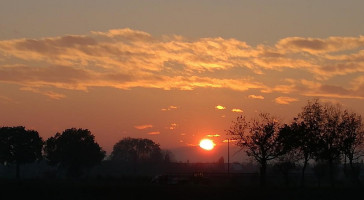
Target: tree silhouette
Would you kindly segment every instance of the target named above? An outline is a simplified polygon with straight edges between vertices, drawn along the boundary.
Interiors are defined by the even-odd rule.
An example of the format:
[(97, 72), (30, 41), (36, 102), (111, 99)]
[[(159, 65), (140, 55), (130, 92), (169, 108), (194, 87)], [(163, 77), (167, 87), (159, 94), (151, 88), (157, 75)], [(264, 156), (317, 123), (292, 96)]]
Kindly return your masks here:
[(164, 162), (164, 163), (168, 163), (175, 162), (175, 157), (173, 153), (169, 150), (161, 150), (162, 155)]
[(43, 140), (39, 135), (37, 131), (31, 130), (25, 130), (25, 127), (20, 126), (16, 127), (4, 127), (0, 128), (0, 162), (6, 165), (12, 163), (16, 163), (16, 178), (19, 179), (20, 175), (20, 165), (33, 162), (42, 158), (42, 154)]
[(158, 162), (163, 160), (162, 153), (159, 144), (154, 143), (153, 141), (149, 139), (137, 138), (132, 138), (128, 137), (121, 140), (114, 145), (111, 155), (110, 159), (114, 161), (119, 161), (129, 163), (153, 162)]
[(258, 119), (254, 119), (250, 122), (246, 121), (245, 117), (241, 116), (234, 122), (231, 127), (228, 131), (228, 134), (233, 135), (234, 139), (238, 139), (237, 145), (246, 148), (246, 152), (249, 157), (253, 157), (260, 165), (260, 182), (263, 187), (266, 182), (266, 171), (268, 162), (284, 154), (285, 152), (284, 146), (281, 140), (280, 134), (280, 126), (277, 120), (273, 117), (266, 113), (261, 113)]
[(290, 144), (294, 146), (294, 150), (297, 150), (301, 157), (303, 161), (303, 166), (301, 172), (301, 185), (304, 186), (305, 171), (307, 167), (309, 161), (314, 158), (317, 157), (318, 143), (320, 139), (320, 135), (322, 132), (324, 126), (323, 115), (324, 109), (322, 105), (320, 104), (318, 99), (314, 99), (313, 101), (308, 101), (307, 105), (303, 106), (302, 110), (294, 120), (288, 127), (292, 134)]
[(122, 139), (113, 146), (113, 150), (110, 156), (110, 160), (115, 164), (119, 166), (120, 169), (122, 169), (124, 174), (130, 174), (128, 173), (137, 174), (152, 174), (159, 173), (165, 169), (163, 168), (169, 164), (163, 161), (170, 160), (170, 154), (165, 154), (164, 157), (159, 145), (155, 143), (149, 139), (137, 138), (133, 138), (127, 137)]
[(335, 165), (340, 162), (340, 159), (342, 147), (342, 131), (343, 131), (341, 126), (342, 120), (341, 116), (342, 112), (341, 108), (337, 104), (336, 106), (329, 104), (324, 105), (323, 119), (324, 125), (320, 134), (316, 159), (326, 161), (328, 165), (330, 182), (334, 185), (334, 177)]
[(299, 122), (296, 117), (293, 122), (289, 125), (285, 124), (282, 128), (280, 133), (283, 139), (284, 137), (283, 144), (286, 151), (290, 156), (290, 162), (296, 162), (303, 159), (303, 166), (301, 170), (301, 186), (304, 186), (305, 171), (307, 167), (308, 163), (310, 159), (314, 158), (314, 155), (316, 147), (316, 135), (311, 133), (308, 128), (304, 122)]
[(356, 114), (357, 113), (350, 113), (349, 111), (345, 110), (342, 115), (342, 121), (340, 125), (341, 129), (342, 139), (342, 150), (345, 157), (349, 159), (349, 165), (351, 169), (352, 172), (355, 171), (356, 166), (354, 166), (354, 162), (360, 158), (363, 154), (363, 148), (362, 150), (364, 139), (364, 127), (363, 125), (361, 116)]
[[(329, 103), (323, 104), (319, 102), (319, 99), (314, 99), (314, 101), (309, 101), (295, 120), (290, 126), (291, 131), (296, 135), (297, 147), (303, 155), (304, 163), (302, 171), (302, 184), (303, 182), (305, 168), (309, 160), (313, 157), (320, 166), (327, 166), (330, 180), (333, 185), (334, 181), (334, 170), (335, 164), (340, 162), (341, 155), (343, 155), (349, 159), (351, 169), (354, 170), (354, 166), (353, 161), (360, 157), (361, 149), (364, 137), (363, 127), (361, 119), (361, 116), (343, 109), (339, 104), (334, 105)], [(321, 170), (323, 174), (326, 170)]]
[(217, 161), (217, 165), (220, 170), (224, 170), (225, 168), (225, 163), (224, 158), (222, 155)]
[(105, 156), (105, 153), (97, 143), (95, 142), (94, 137), (89, 130), (85, 129), (81, 129), (71, 128), (72, 129), (67, 129), (61, 133), (56, 133), (55, 137), (50, 137), (45, 143), (44, 151), (45, 157), (51, 165), (57, 165), (61, 168), (66, 170), (68, 176), (72, 176), (74, 177), (82, 175), (82, 170), (96, 165), (100, 163)]
[(282, 175), (286, 185), (288, 186), (290, 184), (290, 180), (289, 173), (296, 168), (296, 162), (295, 164), (296, 159), (294, 154), (290, 154), (288, 153), (283, 156), (278, 158), (278, 162), (274, 163), (273, 169), (281, 175)]

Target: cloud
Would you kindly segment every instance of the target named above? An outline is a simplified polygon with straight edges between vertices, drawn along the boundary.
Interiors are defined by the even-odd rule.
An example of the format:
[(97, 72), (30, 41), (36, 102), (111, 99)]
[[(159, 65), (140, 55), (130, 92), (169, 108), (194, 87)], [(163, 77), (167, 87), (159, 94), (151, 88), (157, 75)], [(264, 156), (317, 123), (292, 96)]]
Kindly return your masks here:
[(293, 102), (298, 101), (298, 99), (290, 97), (277, 97), (276, 99), (275, 97), (275, 102), (279, 104), (289, 104)]
[[(351, 86), (346, 88), (340, 85), (326, 84), (317, 81), (313, 81), (304, 79), (298, 80), (293, 80), (289, 82), (287, 86), (281, 85), (280, 87), (276, 87), (274, 91), (282, 91), (282, 88), (289, 89), (289, 93), (293, 94), (298, 93), (301, 95), (314, 97), (331, 98), (341, 98), (360, 99), (364, 99), (364, 82), (362, 76), (360, 76), (348, 83), (347, 84)], [(286, 92), (281, 92), (284, 93)]]
[(164, 111), (168, 111), (175, 110), (179, 107), (175, 106), (172, 105), (166, 108), (163, 108), (160, 110)]
[(243, 110), (235, 108), (231, 110), (232, 112), (241, 113), (243, 112)]
[(278, 86), (278, 84), (272, 88), (273, 91), (283, 93), (285, 94), (289, 94), (295, 91), (296, 89), (297, 91), (297, 87), (296, 82), (298, 81), (291, 79), (285, 79), (284, 82), (284, 84), (279, 84)]
[(218, 137), (222, 136), (218, 134), (215, 134), (211, 135), (207, 135), (207, 137)]
[(230, 139), (228, 140), (226, 139), (222, 141), (223, 143), (234, 142), (239, 141), (236, 139)]
[(263, 96), (259, 95), (249, 95), (248, 98), (254, 99), (258, 99), (262, 100), (265, 98)]
[(215, 106), (216, 109), (221, 110), (225, 110), (226, 108), (226, 107), (219, 105)]
[(1, 96), (0, 94), (0, 102), (8, 103), (14, 101), (12, 99), (6, 96)]
[(171, 123), (169, 127), (169, 130), (175, 130), (177, 128), (177, 124), (175, 123)]
[(35, 93), (41, 94), (48, 97), (52, 99), (58, 100), (62, 99), (66, 97), (65, 95), (55, 92), (47, 90), (37, 88), (27, 87), (23, 87), (21, 88), (20, 89), (20, 90), (25, 91), (29, 91)]
[(159, 135), (161, 133), (158, 131), (152, 131), (154, 132), (149, 132), (146, 134), (151, 135)]
[(137, 125), (133, 127), (137, 129), (139, 130), (142, 130), (151, 128), (154, 126), (150, 124), (146, 124), (144, 125)]
[(243, 91), (253, 88), (262, 88), (264, 85), (249, 78), (243, 78), (239, 80), (222, 78), (202, 77), (200, 73), (206, 71), (226, 70), (241, 65), (239, 56), (244, 59), (255, 52), (246, 43), (234, 39), (212, 38), (204, 38), (193, 41), (186, 40), (182, 37), (170, 37), (156, 38), (145, 32), (131, 29), (120, 29), (103, 32), (91, 32), (91, 35), (74, 35), (36, 39), (21, 39), (0, 41), (0, 54), (4, 57), (1, 61), (0, 66), (0, 82), (8, 82), (29, 87), (54, 87), (66, 89), (86, 90), (90, 87), (112, 87), (122, 89), (128, 89), (137, 87), (158, 88), (166, 90), (174, 89), (191, 90), (198, 88), (225, 88), (234, 90)]
[(277, 45), (280, 48), (288, 49), (294, 51), (305, 51), (314, 54), (319, 53), (336, 52), (360, 48), (364, 47), (364, 36), (360, 36), (358, 37), (330, 37), (325, 39), (315, 38), (311, 38), (293, 37), (285, 38), (279, 41)]
[[(194, 90), (200, 88), (206, 88), (227, 89), (237, 91), (245, 91), (252, 90), (262, 92), (275, 92), (287, 94), (293, 92), (300, 94), (296, 87), (305, 86), (297, 81), (297, 74), (306, 76), (298, 78), (316, 82), (322, 86), (316, 94), (321, 92), (327, 95), (343, 95), (347, 97), (364, 97), (360, 89), (339, 86), (344, 90), (338, 92), (328, 86), (331, 78), (349, 77), (356, 73), (360, 77), (364, 72), (364, 36), (352, 37), (307, 38), (301, 37), (291, 37), (283, 38), (274, 45), (259, 44), (253, 47), (244, 42), (233, 38), (227, 39), (219, 37), (211, 38), (186, 39), (182, 36), (167, 36), (156, 37), (146, 32), (127, 28), (125, 29), (114, 29), (103, 32), (94, 31), (89, 34), (81, 35), (70, 35), (37, 39), (24, 38), (0, 41), (0, 83), (14, 84), (33, 92), (55, 99), (65, 98), (65, 94), (59, 94), (57, 89), (76, 90), (86, 91), (91, 87), (108, 87), (126, 90), (139, 87), (148, 88), (156, 88), (166, 90)], [(287, 76), (285, 80), (273, 79), (271, 75), (283, 73)], [(265, 99), (259, 95), (248, 95), (253, 99)], [(287, 79), (295, 80), (295, 83), (286, 83)], [(240, 70), (245, 73), (236, 74)], [(350, 83), (355, 78), (351, 77)]]
[(322, 85), (320, 89), (323, 92), (331, 94), (335, 94), (334, 93), (343, 95), (345, 96), (350, 94), (352, 92), (339, 86), (327, 85)]
[(92, 34), (100, 36), (105, 37), (105, 39), (109, 39), (111, 38), (116, 39), (116, 41), (124, 40), (125, 41), (147, 41), (152, 40), (152, 36), (151, 35), (147, 33), (142, 31), (134, 30), (127, 28), (123, 29), (112, 29), (106, 32), (101, 32), (93, 31)]

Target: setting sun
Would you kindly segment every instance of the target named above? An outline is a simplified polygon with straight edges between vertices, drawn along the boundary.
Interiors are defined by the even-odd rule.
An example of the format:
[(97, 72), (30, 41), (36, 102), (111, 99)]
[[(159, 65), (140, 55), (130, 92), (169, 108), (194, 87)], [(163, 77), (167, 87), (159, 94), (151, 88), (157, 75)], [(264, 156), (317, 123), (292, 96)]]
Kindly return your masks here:
[(213, 149), (215, 145), (213, 141), (209, 139), (202, 139), (199, 144), (200, 147), (205, 150), (211, 150)]

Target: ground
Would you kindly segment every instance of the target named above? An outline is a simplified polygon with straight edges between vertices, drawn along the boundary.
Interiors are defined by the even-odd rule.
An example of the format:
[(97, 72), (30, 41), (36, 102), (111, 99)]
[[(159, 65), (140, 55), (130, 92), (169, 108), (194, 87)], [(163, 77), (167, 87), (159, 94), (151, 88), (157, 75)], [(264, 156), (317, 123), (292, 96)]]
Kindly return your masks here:
[(35, 199), (88, 199), (86, 200), (98, 199), (172, 199), (176, 200), (181, 199), (198, 199), (200, 200), (205, 199), (209, 200), (218, 199), (280, 199), (288, 199), (292, 200), (297, 199), (305, 199), (309, 200), (316, 199), (338, 199), (359, 198), (364, 196), (364, 186), (348, 187), (334, 187), (330, 186), (324, 187), (310, 187), (302, 188), (300, 187), (268, 186), (264, 188), (257, 186), (244, 186), (232, 183), (226, 184), (196, 184), (192, 183), (180, 184), (157, 184), (148, 182), (148, 179), (141, 179), (137, 180), (127, 179), (122, 180), (116, 179), (104, 180), (28, 180), (18, 181), (0, 180), (0, 186), (1, 190), (0, 199), (22, 199), (26, 198)]

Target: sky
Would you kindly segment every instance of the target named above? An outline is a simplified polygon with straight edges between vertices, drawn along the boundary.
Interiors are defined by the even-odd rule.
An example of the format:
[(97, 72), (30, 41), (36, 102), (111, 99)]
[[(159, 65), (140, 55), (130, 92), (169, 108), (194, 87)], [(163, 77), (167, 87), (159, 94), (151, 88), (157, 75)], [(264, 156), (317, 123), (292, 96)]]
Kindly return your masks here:
[[(38, 131), (42, 138), (46, 139), (71, 127), (89, 129), (101, 147), (109, 154), (114, 144), (125, 137), (148, 138), (159, 144), (162, 149), (175, 150), (177, 160), (202, 161), (215, 161), (222, 156), (226, 159), (226, 131), (239, 114), (251, 118), (262, 112), (267, 112), (279, 118), (282, 123), (287, 123), (299, 113), (308, 100), (318, 98), (322, 101), (342, 104), (346, 108), (359, 114), (364, 115), (364, 27), (362, 23), (364, 0), (244, 0), (240, 1), (202, 0), (157, 0), (126, 1), (120, 0), (1, 0), (0, 5), (0, 126), (24, 126)], [(202, 138), (213, 139), (217, 148), (209, 153), (198, 150), (186, 150), (187, 146), (195, 149)]]

